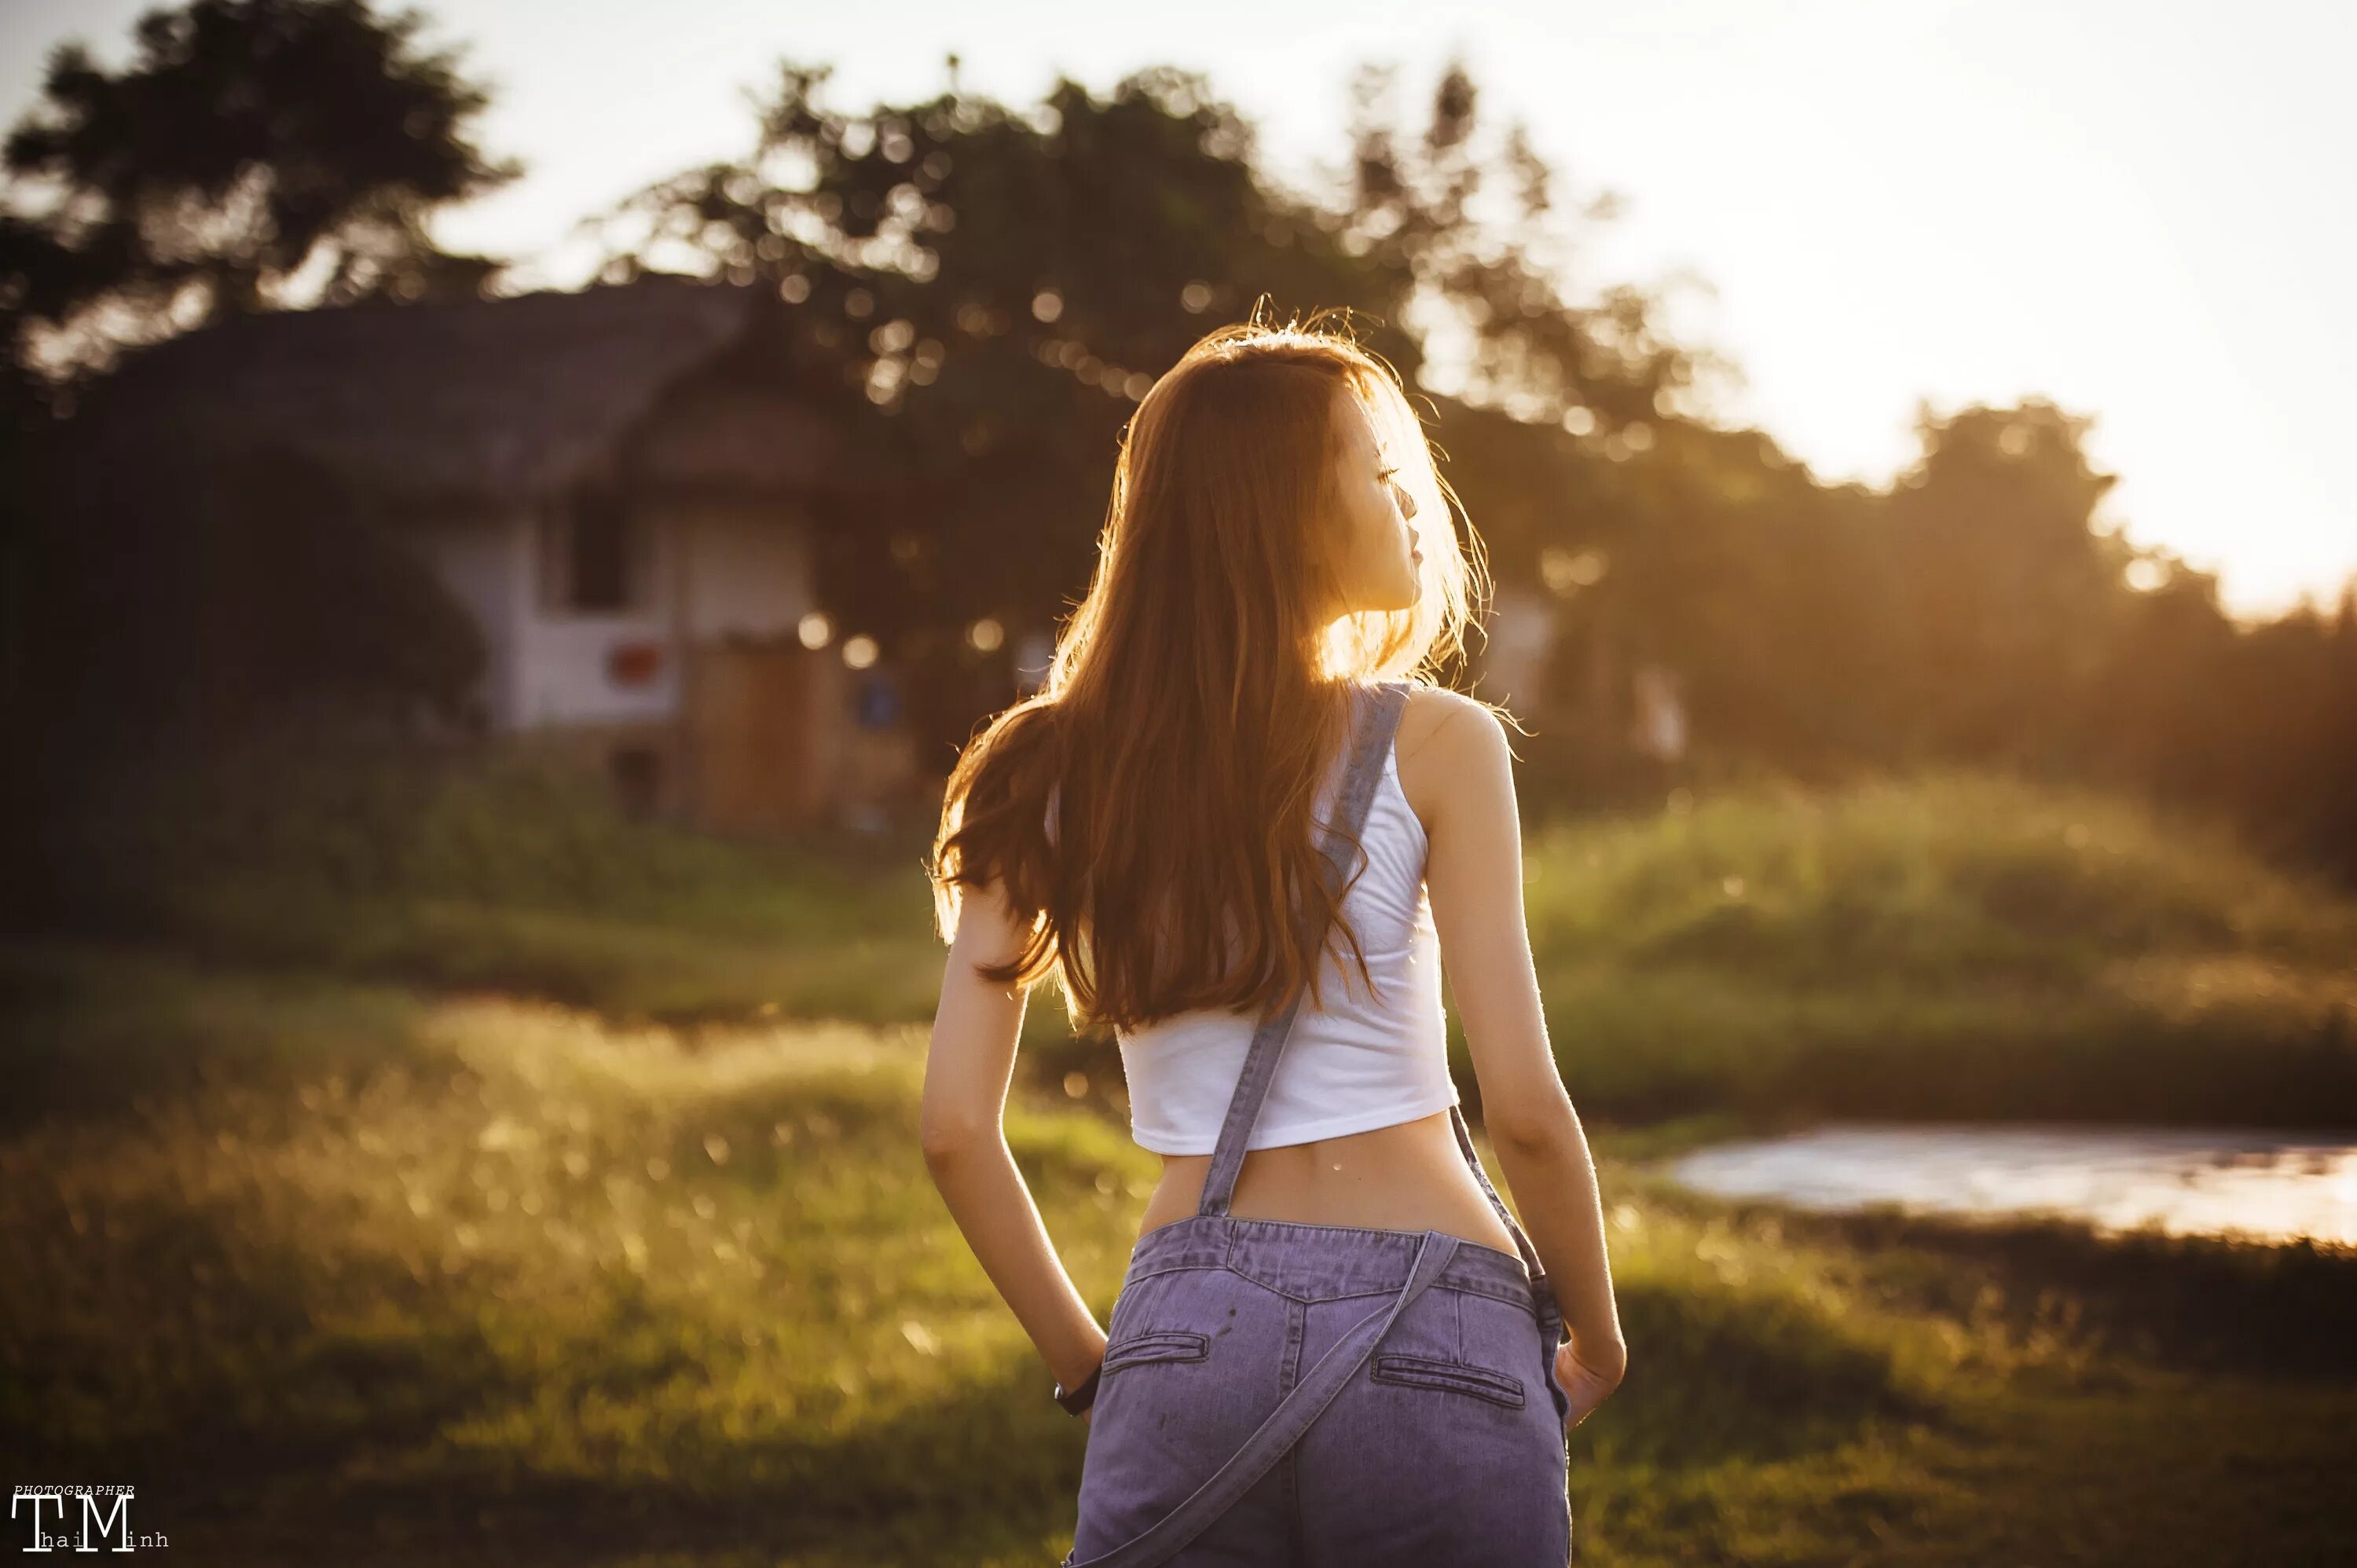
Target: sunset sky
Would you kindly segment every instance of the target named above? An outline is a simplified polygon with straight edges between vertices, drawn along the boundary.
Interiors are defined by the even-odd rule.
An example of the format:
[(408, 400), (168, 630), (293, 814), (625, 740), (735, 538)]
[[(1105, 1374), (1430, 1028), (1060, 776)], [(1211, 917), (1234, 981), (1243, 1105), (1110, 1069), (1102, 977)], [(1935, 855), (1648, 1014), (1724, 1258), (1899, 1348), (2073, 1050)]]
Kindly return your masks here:
[[(1677, 335), (1731, 357), (1749, 379), (1717, 401), (1713, 417), (1763, 425), (1824, 478), (1884, 483), (1912, 454), (1912, 412), (2044, 394), (2095, 420), (2088, 443), (2097, 465), (2122, 477), (2104, 515), (2220, 575), (2229, 606), (2246, 615), (2277, 612), (2306, 593), (2327, 604), (2357, 565), (2357, 503), (2335, 483), (2357, 428), (2357, 305), (2346, 282), (2356, 246), (2357, 5), (2343, 0), (2259, 0), (2232, 7), (2114, 0), (1669, 0), (1492, 4), (1467, 12), (1375, 1), (1338, 9), (1212, 0), (1156, 12), (1096, 5), (796, 6), (747, 0), (448, 0), (429, 6), (429, 40), (458, 43), (498, 95), (482, 130), (488, 149), (525, 160), (524, 180), (442, 225), (445, 243), (539, 257), (549, 282), (578, 281), (563, 240), (575, 220), (683, 166), (742, 152), (753, 124), (744, 98), (781, 55), (835, 66), (830, 101), (846, 112), (941, 91), (954, 51), (964, 87), (1019, 106), (1035, 102), (1060, 70), (1102, 94), (1129, 70), (1155, 62), (1197, 70), (1259, 126), (1274, 173), (1297, 186), (1343, 156), (1347, 77), (1361, 62), (1399, 68), (1402, 115), (1419, 115), (1429, 83), (1452, 55), (1469, 64), (1493, 133), (1519, 116), (1574, 200), (1615, 191), (1626, 209), (1576, 261), (1574, 296), (1624, 280), (1671, 288)], [(118, 63), (144, 0), (14, 0), (0, 8), (0, 110), (11, 122), (32, 103), (48, 48), (71, 36)]]

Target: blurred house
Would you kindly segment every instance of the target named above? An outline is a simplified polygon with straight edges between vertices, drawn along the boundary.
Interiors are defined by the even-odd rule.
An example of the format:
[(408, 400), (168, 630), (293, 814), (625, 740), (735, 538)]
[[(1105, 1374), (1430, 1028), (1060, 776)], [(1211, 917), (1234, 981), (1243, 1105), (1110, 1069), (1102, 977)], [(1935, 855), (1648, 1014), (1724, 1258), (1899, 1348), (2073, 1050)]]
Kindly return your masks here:
[(1555, 595), (1509, 583), (1496, 587), (1480, 655), (1480, 676), (1474, 687), (1484, 700), (1503, 703), (1518, 714), (1534, 715), (1544, 713), (1552, 696), (1545, 681), (1560, 633), (1559, 600)]
[(1630, 741), (1632, 749), (1667, 766), (1682, 760), (1686, 751), (1688, 724), (1681, 678), (1674, 671), (1662, 664), (1647, 663), (1637, 668), (1632, 678), (1633, 707)]
[(632, 808), (725, 829), (770, 829), (869, 814), (910, 772), (897, 705), (875, 698), (884, 670), (852, 671), (813, 588), (813, 509), (843, 445), (833, 415), (798, 387), (770, 292), (663, 276), (577, 293), (429, 301), (239, 317), (134, 356), (107, 388), (96, 447), (110, 461), (135, 463), (165, 448), (218, 466), (260, 451), (325, 469), (414, 549), (479, 627), (490, 659), (471, 704), (478, 727), (513, 742), (550, 747), (608, 773)]

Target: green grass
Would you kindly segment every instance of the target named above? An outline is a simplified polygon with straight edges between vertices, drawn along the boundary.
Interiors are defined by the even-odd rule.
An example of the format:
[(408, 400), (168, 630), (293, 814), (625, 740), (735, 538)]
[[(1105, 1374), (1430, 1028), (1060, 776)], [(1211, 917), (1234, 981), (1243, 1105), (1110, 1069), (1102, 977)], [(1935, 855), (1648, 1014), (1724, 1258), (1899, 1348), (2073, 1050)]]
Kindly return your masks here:
[[(1822, 793), (1754, 785), (1668, 814), (1595, 819), (1534, 831), (1526, 847), (1526, 907), (1551, 1035), (1568, 1085), (1583, 1111), (1631, 1122), (1717, 1112), (1760, 1126), (1830, 1115), (2314, 1123), (2321, 1108), (2357, 1103), (2357, 897), (2263, 865), (2222, 832), (2104, 796), (1969, 774), (1941, 773)], [(696, 1026), (791, 1017), (925, 1026), (942, 969), (919, 834), (866, 846), (725, 841), (619, 818), (596, 781), (507, 756), (485, 767), (413, 757), (261, 749), (205, 770), (159, 770), (92, 799), (43, 843), (55, 908), (31, 929), (161, 942), (216, 964), (547, 998), (615, 1016)], [(1110, 1042), (1075, 1039), (1051, 989), (1028, 1010), (1025, 1062), (1039, 1082), (1119, 1079)], [(1479, 1086), (1461, 1036), (1451, 1036), (1454, 1068), (1471, 1095)]]
[[(239, 1562), (341, 1560), (608, 1560), (622, 1543), (676, 1542), (714, 1562), (742, 1547), (810, 1562), (920, 1561), (929, 1528), (1041, 1540), (1077, 1454), (1060, 1412), (1040, 1412), (1016, 1326), (971, 1261), (928, 1180), (914, 1136), (921, 1040), (910, 1032), (796, 1025), (690, 1036), (661, 1026), (620, 1027), (548, 1004), (208, 973), (172, 959), (20, 949), (6, 970), (43, 1051), (80, 1062), (83, 1092), (70, 1112), (21, 1119), (0, 1151), (0, 1386), (10, 1473), (134, 1477), (143, 1518), (185, 1555)], [(1059, 1240), (1099, 1284), (1117, 1278), (1126, 1190), (1100, 1191), (1103, 1172), (1134, 1173), (1135, 1150), (1098, 1118), (1019, 1116), (1011, 1137), (1029, 1173), (1058, 1199)]]
[[(782, 1022), (697, 1028), (615, 1022), (552, 1004), (221, 968), (163, 953), (23, 943), (0, 950), (7, 1081), (42, 1086), (0, 1124), (0, 1459), (12, 1475), (136, 1484), (138, 1528), (168, 1532), (176, 1562), (699, 1564), (1045, 1563), (1066, 1549), (1085, 1432), (1045, 1400), (1045, 1370), (945, 1214), (915, 1144), (922, 1030)], [(1824, 1219), (1706, 1200), (1663, 1185), (1641, 1163), (1711, 1129), (1704, 1122), (1598, 1136), (1631, 1359), (1631, 1380), (1575, 1437), (1571, 1497), (1584, 1563), (2307, 1563), (2357, 1553), (2357, 1506), (2341, 1481), (2357, 1405), (2357, 1353), (2345, 1331), (2357, 1261), (2324, 1252), (1889, 1219)], [(1008, 1135), (1060, 1252), (1103, 1317), (1156, 1165), (1101, 1108), (1027, 1089)]]
[(881, 845), (807, 838), (730, 840), (623, 816), (599, 779), (521, 751), (436, 758), (410, 749), (257, 742), (205, 766), (183, 763), (113, 776), (41, 823), (25, 881), (40, 891), (17, 916), (18, 929), (164, 943), (217, 963), (539, 995), (616, 1015), (679, 1022), (789, 1015), (886, 1023), (929, 1019), (942, 963), (921, 871), (924, 844), (904, 833)]
[[(1763, 1122), (1841, 1114), (2314, 1123), (2320, 1108), (2357, 1103), (2357, 899), (2264, 865), (2222, 835), (2105, 797), (1969, 775), (1943, 774), (1824, 795), (1759, 789), (1704, 801), (1684, 813), (1557, 825), (1527, 844), (1526, 906), (1553, 1043), (1577, 1103), (1631, 1122), (1717, 1110)], [(1461, 1078), (1469, 1067), (1460, 1038), (1453, 1043)]]

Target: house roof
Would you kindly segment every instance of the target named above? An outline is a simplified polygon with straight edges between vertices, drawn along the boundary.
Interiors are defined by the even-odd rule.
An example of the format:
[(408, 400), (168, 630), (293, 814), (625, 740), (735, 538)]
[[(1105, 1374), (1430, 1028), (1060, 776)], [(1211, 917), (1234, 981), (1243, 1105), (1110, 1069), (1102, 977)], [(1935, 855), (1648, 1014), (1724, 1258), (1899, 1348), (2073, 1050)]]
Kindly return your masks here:
[[(92, 408), (100, 455), (135, 460), (170, 446), (209, 456), (275, 448), (317, 461), (346, 478), (391, 494), (512, 499), (552, 492), (608, 460), (673, 391), (745, 340), (763, 296), (759, 289), (652, 274), (628, 284), (499, 298), (369, 303), (344, 308), (242, 316), (128, 357)], [(745, 388), (737, 397), (693, 391), (692, 401), (724, 411), (707, 429), (681, 433), (675, 415), (655, 421), (640, 471), (669, 481), (780, 485), (816, 482), (829, 431), (818, 413), (781, 391)]]

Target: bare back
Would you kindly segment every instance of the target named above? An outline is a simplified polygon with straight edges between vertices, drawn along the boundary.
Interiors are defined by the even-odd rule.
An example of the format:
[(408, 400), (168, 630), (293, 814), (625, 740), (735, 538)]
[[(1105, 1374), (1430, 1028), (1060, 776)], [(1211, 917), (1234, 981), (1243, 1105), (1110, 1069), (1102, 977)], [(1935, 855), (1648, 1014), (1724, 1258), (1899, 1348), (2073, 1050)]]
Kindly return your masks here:
[[(1457, 1144), (1449, 1113), (1444, 1110), (1415, 1120), (1331, 1138), (1247, 1151), (1229, 1209), (1233, 1216), (1323, 1225), (1437, 1230), (1513, 1254), (1514, 1240), (1488, 1201)], [(1434, 822), (1438, 784), (1448, 769), (1454, 694), (1417, 688), (1400, 716), (1396, 745), (1400, 789), (1427, 829)], [(1212, 1155), (1168, 1155), (1141, 1222), (1140, 1235), (1196, 1212)]]

